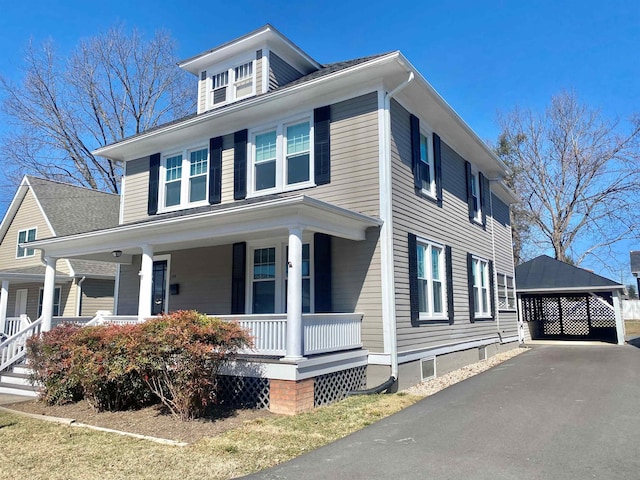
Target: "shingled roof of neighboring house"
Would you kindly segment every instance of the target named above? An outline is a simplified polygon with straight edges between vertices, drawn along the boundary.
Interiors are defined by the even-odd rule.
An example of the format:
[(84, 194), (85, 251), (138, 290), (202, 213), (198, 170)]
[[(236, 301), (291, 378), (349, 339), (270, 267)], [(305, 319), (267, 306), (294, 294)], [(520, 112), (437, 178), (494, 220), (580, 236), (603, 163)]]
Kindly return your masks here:
[(609, 287), (613, 289), (625, 288), (618, 283), (589, 271), (552, 258), (546, 255), (542, 255), (515, 267), (517, 291), (547, 291), (569, 289), (571, 290), (597, 288)]
[(82, 260), (76, 259), (68, 259), (73, 269), (76, 276), (101, 277), (101, 276), (108, 277), (115, 277), (116, 273), (116, 264), (107, 262)]
[(56, 236), (64, 236), (118, 225), (119, 215), (119, 205), (120, 199), (118, 195), (99, 191), (87, 188), (31, 176), (27, 176), (28, 181), (43, 210), (54, 230)]

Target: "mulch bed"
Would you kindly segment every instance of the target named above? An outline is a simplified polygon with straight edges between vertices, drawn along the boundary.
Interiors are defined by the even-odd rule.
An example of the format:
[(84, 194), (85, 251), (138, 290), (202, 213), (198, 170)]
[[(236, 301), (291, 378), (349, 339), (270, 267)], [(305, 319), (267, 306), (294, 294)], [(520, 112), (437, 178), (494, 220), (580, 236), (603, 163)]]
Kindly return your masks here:
[(159, 405), (136, 410), (117, 412), (96, 412), (86, 401), (58, 406), (49, 406), (37, 400), (5, 405), (9, 409), (35, 414), (73, 419), (80, 423), (132, 433), (189, 443), (193, 443), (205, 437), (212, 437), (240, 426), (246, 421), (273, 415), (266, 409), (259, 410), (241, 409), (214, 409), (208, 417), (185, 422), (175, 418), (169, 414), (164, 413)]

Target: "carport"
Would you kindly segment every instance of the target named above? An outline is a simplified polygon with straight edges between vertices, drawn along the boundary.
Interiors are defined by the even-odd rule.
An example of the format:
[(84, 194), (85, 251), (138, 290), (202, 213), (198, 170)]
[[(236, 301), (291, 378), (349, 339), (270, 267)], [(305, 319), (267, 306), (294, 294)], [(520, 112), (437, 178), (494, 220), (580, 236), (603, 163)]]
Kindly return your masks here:
[(516, 267), (516, 277), (521, 340), (593, 340), (624, 344), (624, 325), (621, 309), (621, 295), (624, 290), (624, 286), (587, 270), (542, 255)]

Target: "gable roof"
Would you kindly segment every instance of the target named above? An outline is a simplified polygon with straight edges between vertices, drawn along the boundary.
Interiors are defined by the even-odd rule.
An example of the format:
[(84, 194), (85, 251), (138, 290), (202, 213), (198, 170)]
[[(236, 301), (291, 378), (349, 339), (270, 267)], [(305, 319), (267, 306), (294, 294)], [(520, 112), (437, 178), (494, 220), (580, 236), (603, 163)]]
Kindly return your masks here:
[(61, 236), (118, 225), (119, 215), (119, 196), (83, 187), (26, 175), (26, 180), (53, 229), (56, 236)]
[(515, 272), (518, 292), (539, 292), (564, 291), (615, 290), (624, 288), (624, 286), (604, 277), (589, 271), (552, 258), (546, 255), (542, 255), (515, 267)]

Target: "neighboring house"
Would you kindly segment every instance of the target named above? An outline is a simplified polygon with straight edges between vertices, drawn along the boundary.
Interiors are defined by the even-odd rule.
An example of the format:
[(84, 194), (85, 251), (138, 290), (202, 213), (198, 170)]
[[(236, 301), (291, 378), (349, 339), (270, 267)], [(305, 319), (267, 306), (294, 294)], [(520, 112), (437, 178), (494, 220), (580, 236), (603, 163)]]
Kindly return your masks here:
[[(376, 385), (387, 380), (401, 388), (483, 358), (499, 350), (517, 346), (518, 337), (509, 205), (517, 199), (502, 181), (509, 170), (398, 51), (325, 65), (319, 63), (269, 25), (178, 64), (196, 77), (198, 113), (96, 150), (96, 154), (125, 164), (119, 227), (35, 241), (32, 246), (43, 251), (52, 279), (57, 258), (118, 261), (119, 267), (115, 313), (143, 318), (165, 311), (188, 308), (239, 321), (256, 335), (256, 350), (225, 371), (245, 396), (261, 396), (257, 402), (281, 412), (297, 411), (342, 397), (346, 390)], [(46, 312), (51, 310), (52, 289), (45, 293)]]
[[(36, 320), (42, 313), (45, 270), (40, 251), (20, 244), (44, 238), (70, 235), (84, 231), (118, 225), (119, 196), (31, 176), (24, 176), (0, 226), (0, 332), (7, 334), (15, 333), (20, 324), (19, 316), (26, 315), (31, 320)], [(113, 310), (113, 299), (115, 272), (115, 264), (77, 259), (68, 259), (57, 263), (53, 304), (53, 316), (58, 317), (94, 316), (97, 310)]]
[(625, 289), (623, 285), (589, 271), (552, 258), (544, 254), (516, 267), (517, 291), (521, 321), (521, 337), (524, 342), (535, 340), (595, 340), (621, 344), (625, 342), (624, 323), (622, 313), (622, 299)]

